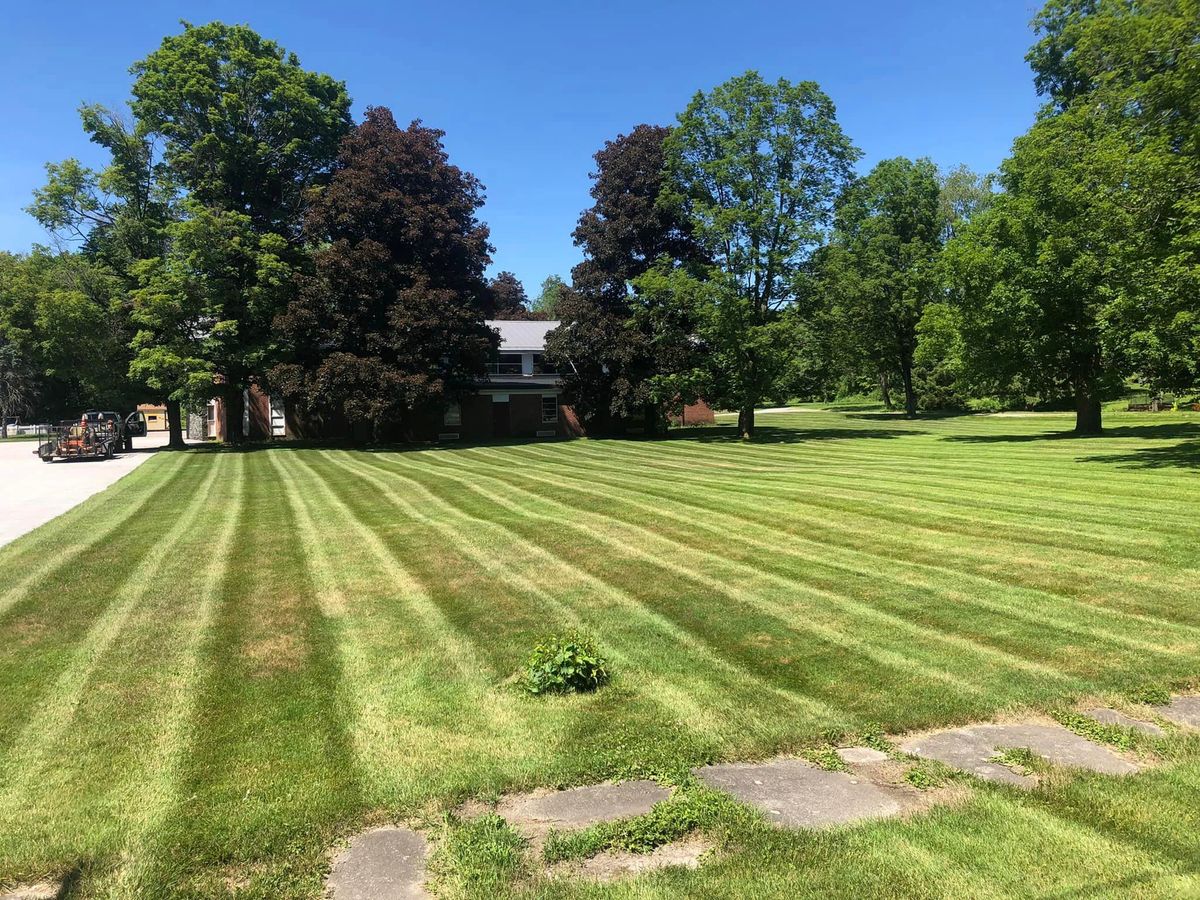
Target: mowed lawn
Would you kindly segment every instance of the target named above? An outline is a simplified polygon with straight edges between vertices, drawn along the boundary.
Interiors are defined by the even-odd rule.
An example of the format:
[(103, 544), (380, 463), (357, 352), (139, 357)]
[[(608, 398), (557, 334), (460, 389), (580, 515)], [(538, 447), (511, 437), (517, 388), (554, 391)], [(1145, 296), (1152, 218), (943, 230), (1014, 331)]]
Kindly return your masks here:
[[(384, 451), (282, 447), (241, 452), (163, 453), (82, 506), (0, 551), (0, 885), (65, 873), (67, 897), (199, 896), (318, 897), (330, 847), (369, 823), (402, 820), (461, 850), (440, 871), (442, 893), (490, 896), (507, 888), (544, 896), (999, 896), (1200, 895), (1200, 739), (1179, 732), (1157, 746), (1159, 766), (1130, 779), (1071, 775), (1034, 792), (970, 785), (962, 803), (913, 818), (821, 833), (774, 831), (749, 816), (723, 812), (708, 830), (719, 851), (707, 866), (603, 886), (545, 880), (484, 841), (474, 852), (465, 826), (444, 814), (466, 799), (488, 800), (506, 791), (648, 775), (678, 781), (695, 764), (825, 748), (843, 732), (900, 732), (1025, 710), (1058, 711), (1091, 696), (1114, 702), (1146, 688), (1188, 689), (1200, 675), (1200, 415), (1110, 415), (1105, 439), (1061, 438), (1071, 418), (972, 416), (911, 421), (863, 412), (762, 415), (759, 440), (742, 445), (728, 426), (696, 430), (664, 441), (603, 441)], [(592, 633), (613, 662), (614, 683), (591, 697), (531, 698), (513, 680), (537, 637), (575, 625)]]

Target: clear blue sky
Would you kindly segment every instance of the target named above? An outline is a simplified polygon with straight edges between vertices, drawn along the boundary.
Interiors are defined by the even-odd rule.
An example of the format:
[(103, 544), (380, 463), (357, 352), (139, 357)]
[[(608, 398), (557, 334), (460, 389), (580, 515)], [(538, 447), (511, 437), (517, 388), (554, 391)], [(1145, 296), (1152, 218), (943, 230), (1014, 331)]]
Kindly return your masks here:
[(864, 153), (863, 168), (891, 155), (929, 156), (942, 166), (964, 162), (979, 170), (993, 170), (1031, 121), (1038, 104), (1023, 56), (1032, 39), (1027, 25), (1037, 8), (1030, 0), (797, 0), (542, 2), (516, 0), (364, 3), (348, 0), (237, 3), (111, 2), (9, 3), (0, 40), (0, 122), (0, 249), (23, 251), (47, 237), (23, 209), (43, 175), (43, 162), (75, 156), (93, 164), (101, 161), (79, 128), (76, 109), (82, 101), (119, 105), (128, 98), (130, 67), (184, 20), (244, 22), (298, 54), (303, 64), (346, 81), (359, 115), (366, 105), (388, 105), (401, 123), (415, 117), (444, 130), (452, 161), (476, 174), (488, 188), (483, 217), (493, 229), (494, 270), (512, 269), (534, 297), (541, 279), (552, 272), (566, 276), (579, 255), (569, 236), (588, 198), (591, 155), (607, 140), (641, 122), (670, 124), (694, 93), (753, 67), (770, 79), (816, 80), (834, 100), (842, 126)]

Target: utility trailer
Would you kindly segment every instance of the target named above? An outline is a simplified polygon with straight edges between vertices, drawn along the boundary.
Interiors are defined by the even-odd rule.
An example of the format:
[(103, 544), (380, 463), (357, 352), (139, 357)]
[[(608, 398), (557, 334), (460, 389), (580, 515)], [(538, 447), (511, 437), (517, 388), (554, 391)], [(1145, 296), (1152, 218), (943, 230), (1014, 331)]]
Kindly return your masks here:
[(76, 421), (70, 420), (40, 428), (36, 454), (47, 463), (57, 460), (110, 459), (120, 450), (130, 447), (132, 437), (146, 435), (145, 420), (141, 412), (135, 412), (124, 418), (115, 412), (103, 411), (87, 411)]

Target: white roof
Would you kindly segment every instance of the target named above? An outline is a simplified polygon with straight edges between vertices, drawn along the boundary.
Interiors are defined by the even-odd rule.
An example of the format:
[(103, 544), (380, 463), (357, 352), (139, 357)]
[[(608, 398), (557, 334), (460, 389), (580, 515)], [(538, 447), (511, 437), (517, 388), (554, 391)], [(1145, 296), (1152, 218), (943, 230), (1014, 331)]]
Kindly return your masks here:
[(559, 326), (560, 320), (536, 321), (514, 320), (487, 320), (486, 324), (500, 333), (500, 350), (509, 352), (524, 351), (532, 351), (539, 352), (544, 350), (546, 334)]

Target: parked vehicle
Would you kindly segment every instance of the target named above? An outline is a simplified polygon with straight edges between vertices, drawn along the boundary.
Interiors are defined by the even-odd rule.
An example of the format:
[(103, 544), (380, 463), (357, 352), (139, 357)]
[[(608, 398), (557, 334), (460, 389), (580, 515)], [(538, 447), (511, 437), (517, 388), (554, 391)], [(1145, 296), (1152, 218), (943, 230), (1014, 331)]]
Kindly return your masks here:
[(142, 412), (135, 412), (123, 417), (118, 412), (89, 410), (76, 421), (65, 421), (56, 426), (43, 426), (39, 431), (37, 455), (45, 462), (52, 462), (57, 459), (75, 460), (82, 459), (111, 459), (119, 450), (132, 449), (132, 437), (145, 437), (147, 426)]

